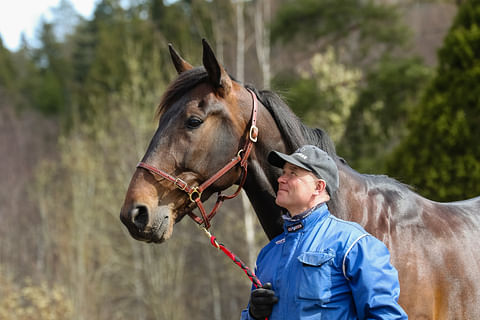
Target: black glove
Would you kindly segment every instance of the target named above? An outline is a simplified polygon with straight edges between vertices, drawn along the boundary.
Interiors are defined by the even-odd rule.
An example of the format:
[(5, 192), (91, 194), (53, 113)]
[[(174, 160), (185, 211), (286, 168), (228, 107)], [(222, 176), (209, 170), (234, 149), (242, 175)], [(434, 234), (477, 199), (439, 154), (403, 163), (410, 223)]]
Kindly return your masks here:
[(251, 292), (249, 312), (251, 317), (257, 320), (264, 320), (271, 314), (274, 303), (275, 305), (278, 301), (278, 299), (275, 295), (275, 291), (271, 290), (272, 286), (271, 283), (266, 283), (260, 288), (255, 289)]

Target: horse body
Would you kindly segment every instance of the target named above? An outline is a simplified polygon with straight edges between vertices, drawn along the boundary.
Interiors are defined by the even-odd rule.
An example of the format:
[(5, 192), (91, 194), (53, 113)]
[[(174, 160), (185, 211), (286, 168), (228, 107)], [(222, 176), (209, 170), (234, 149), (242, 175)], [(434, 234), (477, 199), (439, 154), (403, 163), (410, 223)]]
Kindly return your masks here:
[[(306, 128), (284, 103), (270, 92), (259, 92), (252, 88), (259, 100), (258, 121), (259, 137), (248, 161), (248, 173), (244, 188), (263, 228), (270, 239), (282, 232), (282, 210), (274, 203), (280, 170), (268, 165), (267, 156), (271, 150), (289, 153), (304, 144), (315, 144), (336, 158), (340, 176), (340, 187), (328, 204), (331, 212), (339, 218), (357, 222), (373, 235), (385, 243), (390, 251), (393, 265), (398, 269), (401, 289), (400, 302), (411, 319), (475, 319), (480, 312), (480, 256), (476, 245), (480, 237), (480, 198), (450, 203), (433, 202), (418, 195), (407, 186), (385, 176), (363, 175), (352, 169), (335, 154), (333, 143), (322, 130)], [(190, 184), (198, 185), (210, 177), (236, 154), (247, 138), (251, 110), (251, 99), (246, 89), (231, 79), (217, 62), (209, 46), (204, 42), (204, 69), (193, 68), (171, 49), (172, 59), (180, 75), (165, 93), (159, 112), (159, 126), (142, 161), (166, 170)], [(134, 238), (150, 242), (162, 242), (171, 236), (174, 223), (179, 221), (195, 206), (181, 190), (139, 167), (132, 178), (120, 216)], [(205, 200), (212, 194), (239, 182), (242, 173), (236, 168), (223, 176), (200, 196)]]

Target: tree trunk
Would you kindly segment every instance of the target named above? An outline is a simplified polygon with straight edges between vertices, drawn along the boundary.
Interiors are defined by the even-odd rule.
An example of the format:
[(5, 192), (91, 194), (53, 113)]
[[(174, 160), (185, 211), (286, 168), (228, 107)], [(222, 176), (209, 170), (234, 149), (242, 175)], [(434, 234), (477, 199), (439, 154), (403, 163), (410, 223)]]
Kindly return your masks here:
[(257, 0), (255, 6), (254, 14), (255, 26), (255, 42), (256, 52), (260, 67), (262, 71), (263, 87), (265, 89), (270, 89), (271, 76), (270, 53), (270, 32), (267, 26), (271, 20), (271, 0)]
[(244, 11), (244, 1), (240, 0), (236, 0), (236, 17), (237, 33), (236, 68), (236, 77), (240, 82), (244, 82), (244, 73), (245, 65), (244, 61), (245, 57), (245, 34)]

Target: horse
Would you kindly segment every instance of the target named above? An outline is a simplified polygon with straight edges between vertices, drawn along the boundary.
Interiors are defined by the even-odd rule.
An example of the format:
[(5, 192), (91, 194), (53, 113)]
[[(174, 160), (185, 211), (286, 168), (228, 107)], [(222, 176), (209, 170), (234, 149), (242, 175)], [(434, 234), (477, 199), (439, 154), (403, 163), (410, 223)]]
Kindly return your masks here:
[[(384, 175), (365, 175), (354, 170), (336, 153), (334, 144), (324, 130), (309, 128), (300, 121), (280, 97), (273, 92), (240, 83), (230, 76), (219, 62), (207, 42), (203, 39), (203, 66), (194, 67), (186, 61), (170, 46), (170, 53), (178, 76), (167, 88), (157, 109), (158, 127), (143, 157), (131, 179), (119, 217), (133, 238), (148, 242), (161, 243), (171, 237), (174, 225), (188, 214), (198, 223), (208, 227), (216, 207), (224, 200), (236, 195), (224, 196), (221, 192), (234, 185), (244, 189), (263, 229), (270, 240), (283, 231), (282, 210), (274, 203), (280, 170), (268, 164), (267, 155), (272, 149), (289, 154), (304, 144), (317, 145), (335, 159), (339, 170), (340, 188), (333, 194), (328, 206), (332, 214), (342, 219), (356, 222), (387, 245), (391, 254), (391, 261), (398, 271), (401, 290), (399, 302), (411, 319), (476, 319), (480, 313), (480, 254), (476, 244), (480, 236), (480, 197), (462, 201), (447, 203), (434, 202), (417, 194), (410, 187)], [(210, 214), (206, 213), (202, 203), (218, 192), (217, 204)], [(201, 208), (201, 218), (191, 212), (195, 207)]]

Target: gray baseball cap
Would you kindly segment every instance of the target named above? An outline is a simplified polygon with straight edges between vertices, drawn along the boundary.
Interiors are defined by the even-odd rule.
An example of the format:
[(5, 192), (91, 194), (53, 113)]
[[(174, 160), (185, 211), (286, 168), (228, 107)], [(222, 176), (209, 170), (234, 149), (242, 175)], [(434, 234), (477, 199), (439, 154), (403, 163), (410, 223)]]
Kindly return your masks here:
[(268, 162), (275, 167), (283, 168), (286, 161), (294, 165), (311, 172), (317, 177), (324, 180), (326, 183), (326, 189), (330, 195), (338, 189), (339, 185), (339, 180), (338, 169), (333, 159), (325, 152), (316, 146), (310, 145), (305, 145), (290, 155), (275, 151), (271, 151), (268, 156)]

